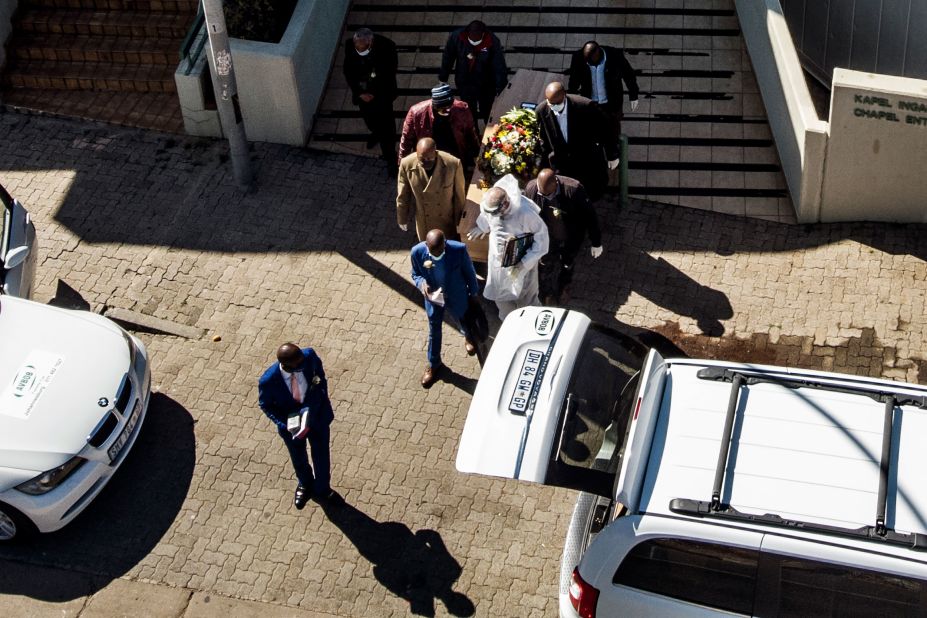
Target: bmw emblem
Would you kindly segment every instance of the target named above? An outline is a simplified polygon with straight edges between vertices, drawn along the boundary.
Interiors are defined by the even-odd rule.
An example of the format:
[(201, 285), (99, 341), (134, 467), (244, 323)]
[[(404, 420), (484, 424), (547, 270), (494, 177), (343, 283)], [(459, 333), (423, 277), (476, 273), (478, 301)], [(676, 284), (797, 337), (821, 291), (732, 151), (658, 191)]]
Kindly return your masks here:
[(105, 397), (101, 397), (98, 401), (98, 405), (101, 407), (107, 407), (109, 404), (109, 400)]

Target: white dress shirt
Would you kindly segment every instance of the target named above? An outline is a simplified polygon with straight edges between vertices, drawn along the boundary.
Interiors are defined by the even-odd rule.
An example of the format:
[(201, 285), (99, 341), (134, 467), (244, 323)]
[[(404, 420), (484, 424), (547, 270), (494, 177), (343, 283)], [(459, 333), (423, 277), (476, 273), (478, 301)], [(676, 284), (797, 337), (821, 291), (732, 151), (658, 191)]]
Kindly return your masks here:
[(591, 73), (592, 89), (590, 99), (600, 104), (604, 104), (608, 101), (606, 88), (605, 77), (606, 55), (605, 50), (600, 48), (602, 52), (602, 57), (600, 62), (596, 65), (587, 64)]
[[(308, 382), (302, 370), (295, 373), (298, 386), (303, 400), (305, 400), (306, 394), (308, 390)], [(291, 382), (291, 373), (283, 369), (282, 365), (278, 365), (279, 370), (288, 388), (292, 393)]]
[(568, 99), (564, 98), (564, 109), (559, 113), (551, 109), (554, 114), (559, 126), (565, 142), (568, 142), (568, 124), (567, 120), (568, 106)]

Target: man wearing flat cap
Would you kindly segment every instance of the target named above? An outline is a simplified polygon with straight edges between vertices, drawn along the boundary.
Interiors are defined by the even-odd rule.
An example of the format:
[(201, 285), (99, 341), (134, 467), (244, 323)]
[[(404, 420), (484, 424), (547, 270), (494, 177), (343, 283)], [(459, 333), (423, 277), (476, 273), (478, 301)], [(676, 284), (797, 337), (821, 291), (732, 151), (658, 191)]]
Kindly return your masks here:
[(446, 84), (441, 84), (432, 89), (432, 98), (418, 103), (411, 107), (404, 121), (399, 149), (399, 161), (415, 152), (418, 141), (425, 137), (431, 137), (435, 142), (438, 150), (449, 154), (459, 159), (467, 169), (472, 167), (480, 146), (472, 116), (466, 103), (454, 99), (450, 86)]

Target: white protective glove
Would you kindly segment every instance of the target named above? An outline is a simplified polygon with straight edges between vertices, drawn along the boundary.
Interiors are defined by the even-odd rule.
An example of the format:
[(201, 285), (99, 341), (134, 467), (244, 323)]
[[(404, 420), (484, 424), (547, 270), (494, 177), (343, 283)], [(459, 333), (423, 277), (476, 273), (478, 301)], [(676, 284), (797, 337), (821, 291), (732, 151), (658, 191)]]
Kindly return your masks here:
[(591, 256), (595, 259), (601, 256), (603, 252), (603, 247), (601, 246), (595, 246), (591, 247)]
[(630, 101), (630, 108), (632, 112), (636, 111), (639, 105), (639, 99), (635, 99)]
[(408, 223), (402, 223), (398, 224), (400, 229), (404, 232), (408, 231)]
[(609, 170), (614, 170), (618, 167), (620, 162), (619, 158), (615, 158), (615, 159), (608, 161), (608, 166)]
[(475, 226), (468, 231), (466, 236), (468, 240), (473, 241), (477, 239), (485, 237), (488, 234), (482, 230), (479, 226)]

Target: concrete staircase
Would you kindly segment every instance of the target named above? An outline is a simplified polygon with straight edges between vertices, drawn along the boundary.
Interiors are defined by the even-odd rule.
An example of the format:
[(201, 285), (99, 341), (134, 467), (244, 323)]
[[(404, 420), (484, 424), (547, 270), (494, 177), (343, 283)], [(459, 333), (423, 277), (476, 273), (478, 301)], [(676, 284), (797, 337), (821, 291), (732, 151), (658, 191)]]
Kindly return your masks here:
[(2, 102), (9, 106), (182, 134), (183, 124), (173, 78), (181, 43), (197, 11), (197, 0), (21, 0), (7, 47), (8, 62), (2, 77)]
[[(394, 40), (399, 52), (399, 97), (394, 105), (398, 128), (410, 104), (427, 98), (437, 78), (442, 47), (450, 30), (481, 18), (504, 42), (509, 70), (524, 68), (558, 72), (567, 70), (571, 53), (593, 38), (601, 43), (624, 48), (631, 64), (637, 69), (642, 102), (636, 113), (626, 113), (622, 128), (630, 139), (630, 194), (649, 200), (783, 222), (794, 222), (794, 213), (732, 0), (618, 0), (611, 2), (548, 0), (469, 0), (457, 3), (416, 0), (356, 0), (348, 16), (344, 37), (363, 25)], [(364, 148), (367, 134), (341, 72), (343, 53), (340, 49), (310, 139), (314, 148), (358, 154), (377, 154)]]

